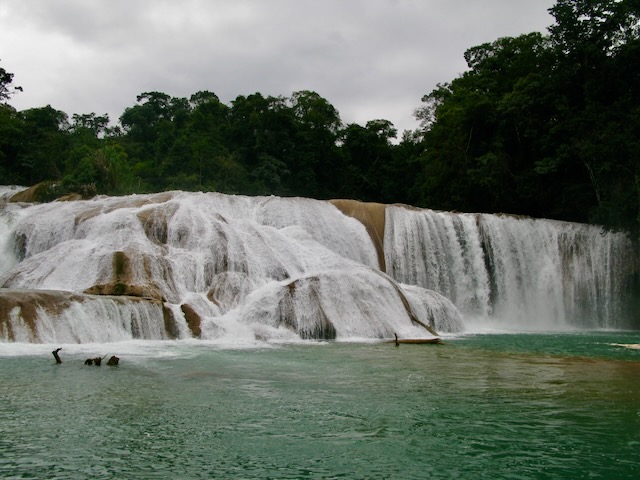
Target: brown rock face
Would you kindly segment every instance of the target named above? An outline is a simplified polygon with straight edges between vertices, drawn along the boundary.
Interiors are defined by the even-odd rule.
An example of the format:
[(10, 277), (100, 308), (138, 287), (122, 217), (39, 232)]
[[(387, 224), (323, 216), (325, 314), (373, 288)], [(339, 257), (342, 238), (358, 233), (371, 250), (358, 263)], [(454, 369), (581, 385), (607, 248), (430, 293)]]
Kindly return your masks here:
[(11, 316), (20, 318), (24, 323), (30, 333), (31, 337), (28, 341), (37, 342), (37, 331), (38, 309), (43, 309), (50, 312), (59, 313), (70, 306), (72, 302), (81, 300), (80, 296), (67, 292), (49, 291), (41, 290), (37, 291), (33, 290), (20, 290), (0, 289), (0, 338), (6, 338), (10, 341), (21, 341), (16, 337), (18, 333), (13, 330)]
[(46, 182), (41, 182), (15, 194), (10, 198), (10, 202), (40, 202), (48, 200), (48, 192), (50, 188), (50, 184)]
[(201, 324), (202, 320), (199, 314), (188, 304), (182, 304), (180, 307), (185, 317), (186, 322), (194, 337), (200, 337), (202, 332), (201, 331)]
[(175, 339), (180, 336), (180, 332), (177, 321), (171, 309), (167, 305), (163, 303), (162, 309), (164, 326), (167, 334), (170, 339)]
[(237, 306), (251, 291), (254, 286), (253, 282), (248, 274), (243, 272), (222, 272), (213, 276), (211, 282), (211, 287), (207, 294), (207, 298), (225, 312)]
[(63, 191), (60, 184), (49, 181), (45, 181), (34, 185), (13, 195), (10, 199), (11, 202), (23, 202), (27, 203), (42, 202), (48, 202), (56, 200), (61, 201), (71, 201), (87, 199), (96, 195), (95, 186), (85, 186), (86, 188), (79, 192), (67, 192)]
[(165, 301), (161, 293), (156, 287), (148, 285), (133, 285), (120, 282), (111, 282), (106, 284), (101, 284), (95, 285), (85, 290), (83, 293), (93, 295), (131, 296), (133, 297), (146, 298), (162, 301)]
[[(293, 281), (286, 286), (286, 290), (278, 306), (278, 313), (279, 323), (294, 331), (303, 339), (335, 340), (337, 334), (335, 326), (327, 316), (322, 306), (319, 295), (317, 291), (317, 278), (313, 277), (306, 279)], [(309, 317), (302, 318), (297, 314), (296, 303), (301, 298), (314, 305), (314, 314)]]
[(385, 212), (386, 208), (386, 204), (374, 203), (366, 203), (353, 200), (338, 199), (328, 201), (338, 208), (342, 213), (359, 221), (364, 225), (368, 233), (374, 244), (377, 254), (380, 270), (386, 273), (386, 267), (384, 255)]
[(94, 285), (84, 291), (84, 293), (94, 295), (131, 296), (135, 297), (155, 299), (155, 300), (166, 301), (158, 287), (150, 283), (146, 284), (135, 284), (132, 280), (134, 277), (131, 266), (131, 262), (127, 253), (121, 251), (117, 251), (113, 253), (112, 266), (112, 271), (113, 281), (107, 283)]
[(168, 236), (168, 225), (170, 220), (177, 210), (178, 206), (174, 204), (168, 205), (164, 204), (157, 207), (147, 209), (138, 213), (137, 216), (144, 229), (146, 236), (152, 241), (157, 244), (166, 244)]

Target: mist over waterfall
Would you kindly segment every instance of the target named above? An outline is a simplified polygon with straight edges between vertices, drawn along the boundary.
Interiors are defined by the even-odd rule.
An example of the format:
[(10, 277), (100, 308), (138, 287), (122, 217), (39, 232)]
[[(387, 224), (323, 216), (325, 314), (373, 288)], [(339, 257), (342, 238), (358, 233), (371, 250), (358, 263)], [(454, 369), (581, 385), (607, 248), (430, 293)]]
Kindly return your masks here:
[(560, 329), (569, 327), (618, 328), (630, 325), (629, 303), (639, 294), (634, 280), (638, 270), (638, 258), (631, 240), (623, 233), (604, 232), (600, 227), (566, 222), (501, 215), (449, 213), (389, 206), (386, 211), (385, 253), (387, 272), (398, 281), (434, 290), (449, 298), (460, 310), (468, 325), (485, 326), (522, 330)]
[(321, 201), (302, 198), (252, 197), (205, 193), (171, 192), (35, 204), (8, 201), (16, 189), (0, 188), (0, 341), (60, 343), (108, 342), (140, 338), (158, 340), (196, 338), (225, 343), (242, 343), (259, 341), (348, 340), (431, 337), (437, 334), (493, 327), (523, 331), (579, 327), (618, 328), (629, 325), (628, 299), (634, 293), (638, 262), (631, 241), (623, 234), (603, 233), (599, 228), (568, 223), (490, 215), (458, 214), (350, 201)]

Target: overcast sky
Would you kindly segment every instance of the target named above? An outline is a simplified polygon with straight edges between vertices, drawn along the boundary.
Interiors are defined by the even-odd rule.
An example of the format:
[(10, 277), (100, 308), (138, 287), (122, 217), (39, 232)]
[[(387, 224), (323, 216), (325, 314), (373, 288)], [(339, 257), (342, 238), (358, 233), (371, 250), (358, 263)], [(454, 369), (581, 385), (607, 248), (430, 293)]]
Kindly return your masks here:
[(288, 96), (299, 90), (313, 90), (329, 101), (339, 111), (343, 122), (365, 124), (369, 119), (389, 119), (400, 132), (418, 127), (412, 111), (421, 105), (420, 99), (438, 84), (452, 80), (465, 70), (464, 50), (501, 37), (543, 31), (554, 22), (547, 10), (556, 2), (552, 0), (55, 0), (1, 0), (0, 5), (0, 66), (14, 75), (14, 84), (24, 87), (10, 102), (18, 110), (49, 105), (67, 113), (107, 113), (115, 122), (127, 106), (133, 106), (139, 93), (156, 90), (177, 97), (187, 97), (201, 90), (213, 91), (226, 105), (238, 96), (259, 92), (266, 96)]

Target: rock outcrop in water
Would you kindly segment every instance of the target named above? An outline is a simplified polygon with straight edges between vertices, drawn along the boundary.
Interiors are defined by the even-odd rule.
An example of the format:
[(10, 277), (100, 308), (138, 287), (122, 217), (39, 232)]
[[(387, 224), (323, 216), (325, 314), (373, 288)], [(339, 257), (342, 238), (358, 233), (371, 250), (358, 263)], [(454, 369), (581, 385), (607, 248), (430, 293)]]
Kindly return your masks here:
[(559, 222), (473, 214), (458, 214), (345, 200), (321, 201), (301, 198), (247, 197), (207, 193), (165, 192), (160, 194), (94, 198), (90, 200), (41, 204), (0, 203), (0, 341), (67, 342), (113, 341), (134, 338), (161, 339), (181, 338), (266, 340), (378, 338), (429, 336), (429, 331), (456, 332), (475, 322), (530, 328), (539, 325), (622, 326), (628, 317), (625, 300), (633, 290), (638, 261), (624, 234), (604, 234), (596, 227)]

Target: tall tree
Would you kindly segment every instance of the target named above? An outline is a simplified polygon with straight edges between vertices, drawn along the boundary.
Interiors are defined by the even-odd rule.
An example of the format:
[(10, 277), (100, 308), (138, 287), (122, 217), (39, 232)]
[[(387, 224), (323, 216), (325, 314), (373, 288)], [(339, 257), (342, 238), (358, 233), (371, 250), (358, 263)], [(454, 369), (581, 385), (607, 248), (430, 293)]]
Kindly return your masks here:
[(18, 91), (22, 91), (21, 87), (12, 85), (14, 74), (7, 72), (4, 68), (0, 67), (0, 178), (3, 178), (6, 183), (22, 183), (27, 180), (19, 173), (18, 158), (18, 153), (20, 149), (22, 133), (22, 122), (18, 115), (16, 110), (7, 103), (11, 96)]
[(240, 163), (247, 172), (247, 192), (254, 194), (266, 194), (289, 195), (293, 193), (290, 188), (290, 168), (295, 148), (295, 123), (291, 109), (283, 97), (263, 97), (259, 92), (246, 97), (238, 96), (232, 103), (229, 119), (229, 137), (231, 148)]
[(162, 170), (164, 162), (178, 135), (178, 130), (186, 124), (190, 109), (188, 101), (182, 98), (173, 98), (163, 92), (145, 92), (137, 96), (137, 105), (127, 108), (121, 116), (120, 121), (125, 132), (123, 144), (135, 172), (146, 184), (148, 188), (156, 190), (165, 188), (166, 184)]
[(22, 178), (30, 185), (44, 180), (59, 180), (63, 178), (65, 167), (65, 157), (69, 144), (69, 124), (67, 114), (48, 105), (44, 107), (30, 109), (19, 112), (23, 125), (23, 140), (17, 166)]
[(14, 75), (15, 74), (7, 72), (3, 67), (0, 67), (0, 104), (5, 104), (15, 93), (19, 91), (23, 91), (22, 87), (13, 85), (12, 86)]
[(469, 49), (464, 55), (470, 70), (448, 84), (441, 85), (422, 99), (426, 105), (416, 113), (425, 128), (423, 161), (425, 168), (422, 180), (425, 186), (421, 202), (434, 208), (457, 209), (471, 211), (506, 211), (525, 210), (529, 213), (537, 213), (537, 200), (524, 193), (522, 183), (531, 183), (529, 174), (535, 141), (539, 132), (531, 117), (538, 106), (531, 103), (531, 96), (541, 94), (546, 80), (545, 73), (550, 64), (547, 53), (547, 39), (537, 32), (513, 38), (504, 38)]
[(339, 157), (337, 145), (338, 136), (342, 123), (337, 109), (316, 92), (305, 90), (293, 93), (290, 101), (296, 122), (296, 150), (295, 161), (289, 166), (291, 173), (293, 191), (297, 194), (325, 198), (333, 196), (335, 190), (334, 181), (335, 172), (339, 163)]
[(26, 184), (28, 181), (24, 171), (20, 164), (20, 154), (23, 149), (24, 126), (22, 119), (14, 108), (6, 104), (0, 104), (0, 177), (3, 183), (12, 184)]
[(379, 119), (368, 121), (365, 127), (355, 124), (350, 124), (344, 129), (341, 150), (345, 161), (336, 176), (342, 177), (340, 195), (356, 198), (364, 201), (393, 202), (405, 201), (399, 197), (398, 192), (403, 192), (407, 190), (407, 185), (398, 185), (393, 175), (399, 173), (394, 167), (394, 161), (393, 148), (390, 142), (398, 134), (391, 121)]

